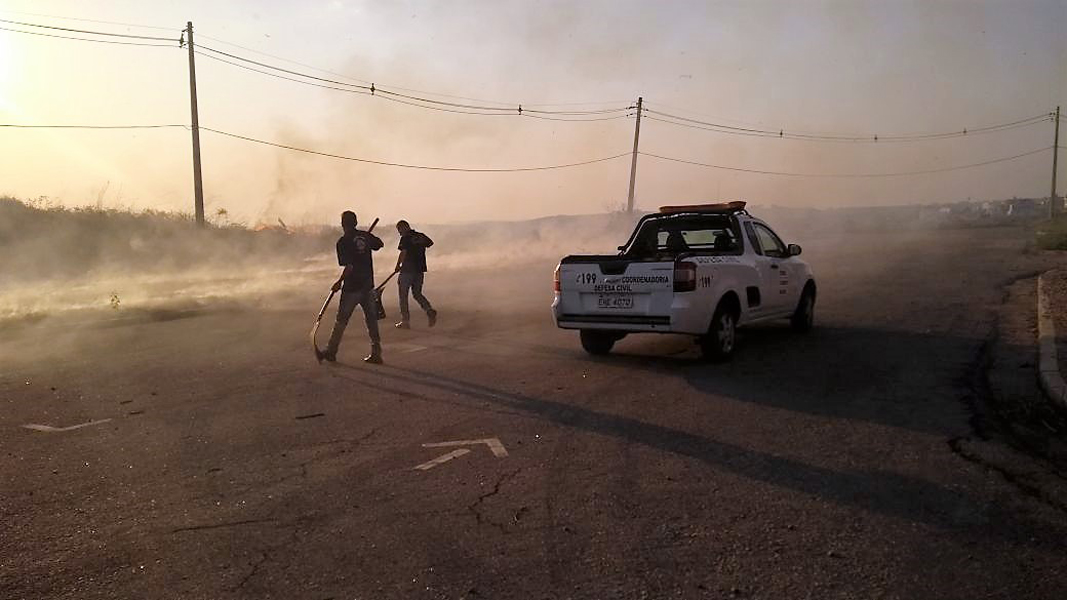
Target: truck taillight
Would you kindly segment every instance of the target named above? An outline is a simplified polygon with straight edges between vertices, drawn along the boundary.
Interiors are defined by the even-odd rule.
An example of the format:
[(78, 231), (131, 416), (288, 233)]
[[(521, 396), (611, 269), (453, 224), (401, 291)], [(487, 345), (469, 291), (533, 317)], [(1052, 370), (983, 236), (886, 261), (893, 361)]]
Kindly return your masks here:
[(554, 279), (553, 283), (554, 291), (557, 293), (561, 291), (560, 280), (560, 268), (561, 267), (557, 266), (554, 272)]
[(697, 278), (696, 273), (696, 265), (693, 263), (683, 262), (675, 263), (674, 274), (674, 292), (687, 292), (695, 290)]

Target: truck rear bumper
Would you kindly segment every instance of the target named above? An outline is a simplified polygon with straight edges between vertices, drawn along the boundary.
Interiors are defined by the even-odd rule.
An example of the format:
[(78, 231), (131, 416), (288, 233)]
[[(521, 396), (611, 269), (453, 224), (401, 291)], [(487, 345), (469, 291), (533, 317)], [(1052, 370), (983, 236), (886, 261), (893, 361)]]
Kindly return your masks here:
[(633, 332), (649, 332), (691, 334), (698, 335), (706, 331), (706, 324), (688, 323), (695, 314), (689, 298), (676, 295), (670, 313), (666, 315), (655, 315), (616, 313), (594, 313), (576, 314), (563, 311), (558, 295), (552, 305), (553, 315), (558, 327), (564, 329), (594, 329)]
[(561, 314), (556, 316), (557, 326), (564, 329), (597, 329), (638, 332), (671, 332), (670, 316), (609, 315), (577, 315)]

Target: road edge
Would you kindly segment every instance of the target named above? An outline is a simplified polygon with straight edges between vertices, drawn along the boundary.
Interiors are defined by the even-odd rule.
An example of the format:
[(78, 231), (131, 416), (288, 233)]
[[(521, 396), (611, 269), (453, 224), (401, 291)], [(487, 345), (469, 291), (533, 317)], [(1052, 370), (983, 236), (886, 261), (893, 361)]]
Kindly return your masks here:
[(1044, 273), (1038, 277), (1037, 303), (1039, 360), (1039, 378), (1041, 386), (1050, 399), (1061, 407), (1067, 407), (1067, 384), (1059, 368), (1055, 327), (1047, 295)]

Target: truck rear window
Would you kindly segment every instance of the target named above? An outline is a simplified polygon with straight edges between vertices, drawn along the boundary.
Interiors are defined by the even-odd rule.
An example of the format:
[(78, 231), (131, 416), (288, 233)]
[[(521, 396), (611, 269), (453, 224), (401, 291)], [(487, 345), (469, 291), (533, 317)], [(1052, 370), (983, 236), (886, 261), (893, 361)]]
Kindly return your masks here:
[(638, 256), (675, 255), (690, 252), (728, 254), (740, 254), (742, 249), (736, 228), (729, 217), (705, 217), (696, 219), (658, 219), (644, 222), (625, 253), (630, 256)]

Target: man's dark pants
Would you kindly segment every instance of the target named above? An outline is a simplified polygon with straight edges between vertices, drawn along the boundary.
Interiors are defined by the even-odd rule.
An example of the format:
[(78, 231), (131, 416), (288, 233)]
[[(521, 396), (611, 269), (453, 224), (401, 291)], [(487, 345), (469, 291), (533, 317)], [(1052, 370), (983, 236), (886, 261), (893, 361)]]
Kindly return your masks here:
[(429, 314), (434, 311), (430, 302), (422, 293), (425, 273), (421, 272), (401, 272), (398, 279), (399, 291), (399, 305), (401, 316), (401, 321), (406, 323), (410, 321), (410, 317), (408, 297), (409, 290), (421, 308)]
[(372, 353), (380, 353), (380, 339), (378, 323), (378, 313), (373, 289), (369, 284), (366, 288), (357, 290), (342, 290), (336, 321), (325, 354), (332, 356), (336, 355), (343, 335), (349, 320), (356, 306), (361, 306), (365, 319), (372, 347)]

